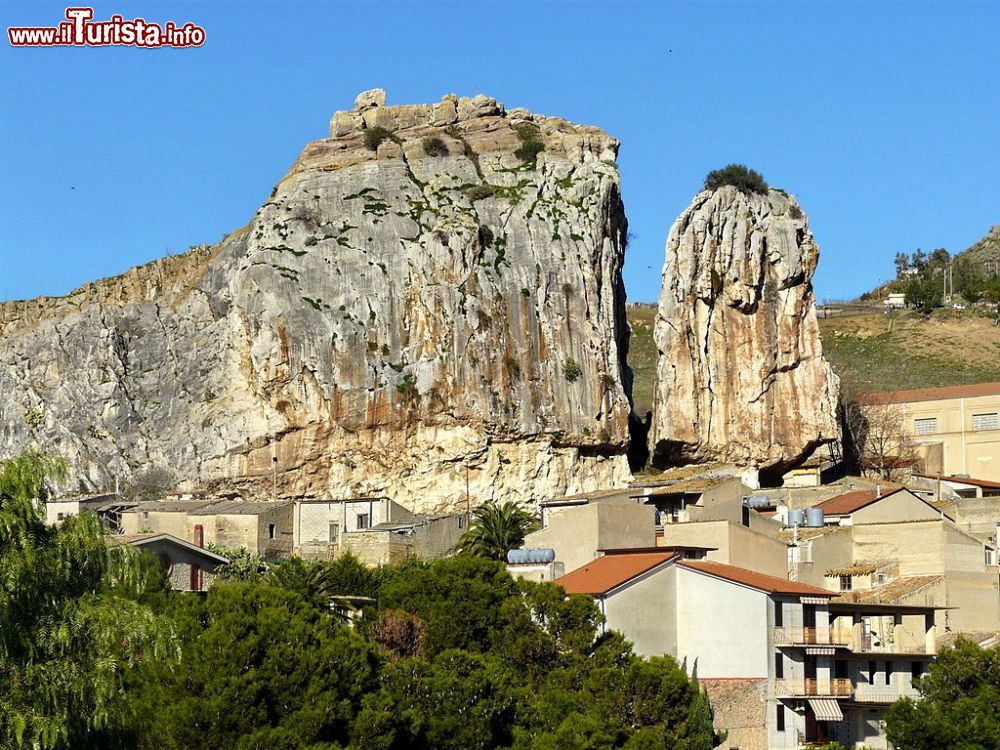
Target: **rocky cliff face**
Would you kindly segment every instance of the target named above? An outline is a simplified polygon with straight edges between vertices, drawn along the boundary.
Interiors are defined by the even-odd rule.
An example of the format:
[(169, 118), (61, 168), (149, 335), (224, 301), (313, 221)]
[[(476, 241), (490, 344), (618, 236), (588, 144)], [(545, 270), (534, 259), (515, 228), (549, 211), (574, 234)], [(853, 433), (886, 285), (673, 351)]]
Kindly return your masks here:
[(765, 195), (744, 193), (730, 186), (701, 192), (675, 222), (669, 234), (654, 336), (659, 353), (650, 439), (654, 462), (660, 465), (718, 460), (768, 472), (779, 472), (806, 457), (816, 446), (839, 438), (836, 410), (838, 380), (822, 356), (811, 281), (820, 253), (797, 201), (773, 189)]
[(33, 440), (68, 457), (78, 480), (95, 487), (150, 465), (167, 466), (192, 485), (268, 498), (276, 480), (278, 496), (380, 493), (418, 510), (464, 505), (467, 479), (474, 503), (493, 497), (524, 501), (622, 483), (630, 477), (626, 461), (630, 376), (624, 363), (627, 340), (621, 272), (626, 228), (615, 161), (618, 143), (600, 130), (504, 107), (491, 98), (446, 98), (432, 106), (385, 106), (382, 91), (361, 94), (353, 110), (334, 115), (329, 138), (309, 144), (248, 225), (221, 242), (84, 287), (68, 297), (0, 305), (0, 456)]

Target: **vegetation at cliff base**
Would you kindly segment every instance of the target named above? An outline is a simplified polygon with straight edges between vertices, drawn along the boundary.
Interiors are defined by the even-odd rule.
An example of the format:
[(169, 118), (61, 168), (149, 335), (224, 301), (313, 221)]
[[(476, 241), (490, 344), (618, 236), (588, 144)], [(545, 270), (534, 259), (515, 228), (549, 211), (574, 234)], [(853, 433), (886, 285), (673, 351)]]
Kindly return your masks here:
[(768, 192), (769, 186), (760, 173), (742, 164), (733, 163), (722, 168), (710, 171), (705, 177), (704, 188), (708, 190), (715, 190), (727, 185), (734, 186), (742, 192), (764, 194)]

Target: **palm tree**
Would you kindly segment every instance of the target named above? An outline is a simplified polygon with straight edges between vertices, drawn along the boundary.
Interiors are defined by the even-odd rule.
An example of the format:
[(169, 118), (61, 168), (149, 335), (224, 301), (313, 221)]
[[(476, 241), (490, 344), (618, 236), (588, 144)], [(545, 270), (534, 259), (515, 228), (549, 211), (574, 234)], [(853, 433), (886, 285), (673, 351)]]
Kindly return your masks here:
[(526, 535), (538, 528), (538, 521), (534, 515), (510, 501), (499, 504), (494, 501), (490, 501), (479, 506), (472, 513), (472, 521), (469, 529), (463, 536), (459, 545), (459, 551), (483, 557), (504, 561), (509, 550), (519, 548), (523, 543)]

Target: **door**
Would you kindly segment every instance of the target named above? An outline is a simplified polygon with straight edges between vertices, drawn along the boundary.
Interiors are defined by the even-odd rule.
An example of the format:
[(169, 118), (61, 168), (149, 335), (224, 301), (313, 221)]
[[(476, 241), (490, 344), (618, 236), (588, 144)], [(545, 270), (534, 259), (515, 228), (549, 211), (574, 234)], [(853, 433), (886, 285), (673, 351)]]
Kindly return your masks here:
[(805, 686), (805, 694), (810, 695), (818, 695), (817, 674), (817, 662), (815, 656), (806, 656), (804, 664)]

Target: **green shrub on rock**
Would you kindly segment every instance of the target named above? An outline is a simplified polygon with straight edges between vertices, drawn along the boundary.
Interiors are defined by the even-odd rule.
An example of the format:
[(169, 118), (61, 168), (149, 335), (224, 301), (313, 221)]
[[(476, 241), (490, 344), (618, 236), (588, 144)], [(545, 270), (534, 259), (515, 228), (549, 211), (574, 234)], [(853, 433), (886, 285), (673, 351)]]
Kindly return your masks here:
[(758, 172), (749, 168), (745, 165), (732, 163), (723, 168), (710, 171), (704, 180), (704, 189), (714, 190), (727, 185), (733, 186), (745, 193), (767, 194), (769, 188), (762, 175)]

